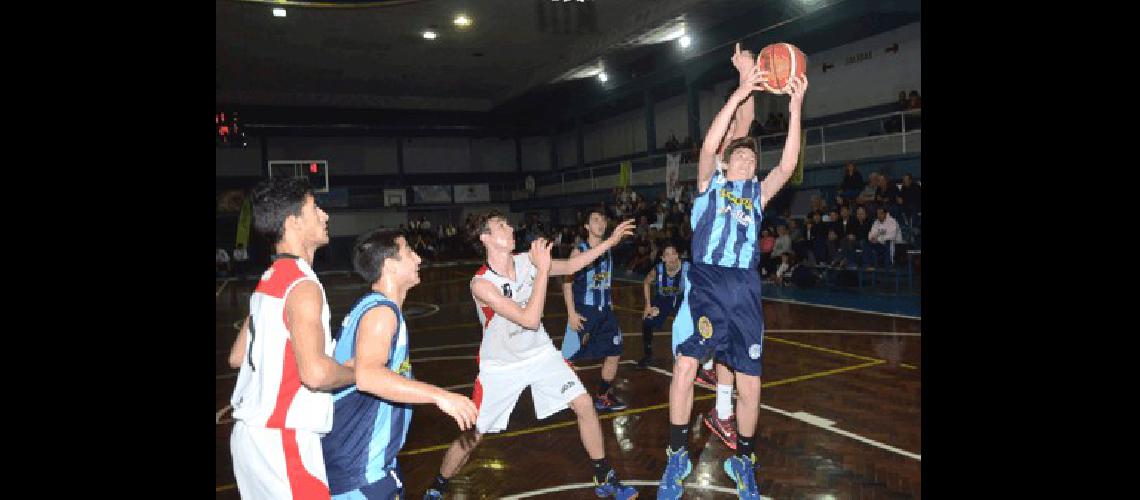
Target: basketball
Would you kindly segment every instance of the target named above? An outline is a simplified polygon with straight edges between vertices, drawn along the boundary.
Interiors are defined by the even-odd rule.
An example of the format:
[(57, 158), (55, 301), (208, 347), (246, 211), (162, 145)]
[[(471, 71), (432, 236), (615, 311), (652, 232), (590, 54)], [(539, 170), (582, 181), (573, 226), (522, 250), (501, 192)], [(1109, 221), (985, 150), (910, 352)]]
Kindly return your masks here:
[(758, 55), (757, 62), (758, 67), (770, 73), (761, 84), (766, 90), (775, 94), (787, 94), (789, 80), (794, 76), (806, 74), (807, 60), (803, 52), (796, 46), (786, 43), (774, 43), (763, 48)]

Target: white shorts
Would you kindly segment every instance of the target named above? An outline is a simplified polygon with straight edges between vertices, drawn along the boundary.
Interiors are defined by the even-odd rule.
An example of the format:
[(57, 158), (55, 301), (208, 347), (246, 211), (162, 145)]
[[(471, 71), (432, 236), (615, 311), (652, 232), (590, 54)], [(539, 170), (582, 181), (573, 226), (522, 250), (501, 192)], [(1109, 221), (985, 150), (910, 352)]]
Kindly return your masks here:
[(237, 420), (234, 424), (230, 442), (235, 476), (240, 495), (244, 500), (329, 499), (330, 495), (323, 457), (320, 436), (313, 432), (289, 429), (272, 429), (245, 425), (243, 421)]
[(569, 402), (586, 392), (579, 378), (563, 358), (560, 352), (551, 347), (548, 352), (543, 353), (530, 360), (507, 366), (481, 366), (476, 380), (472, 398), (479, 411), (476, 426), (477, 431), (482, 434), (502, 431), (507, 427), (510, 416), (522, 391), (527, 387), (531, 387), (535, 413), (538, 419), (544, 419), (568, 407)]

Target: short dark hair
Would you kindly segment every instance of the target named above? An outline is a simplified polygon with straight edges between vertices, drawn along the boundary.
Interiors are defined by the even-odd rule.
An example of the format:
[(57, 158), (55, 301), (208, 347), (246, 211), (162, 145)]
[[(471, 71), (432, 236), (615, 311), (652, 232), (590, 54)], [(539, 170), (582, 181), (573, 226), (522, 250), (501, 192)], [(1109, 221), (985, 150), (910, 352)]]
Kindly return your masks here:
[(374, 283), (381, 277), (384, 260), (391, 258), (400, 260), (398, 238), (405, 237), (403, 233), (397, 230), (382, 228), (378, 228), (362, 234), (356, 239), (352, 252), (352, 259), (354, 271), (369, 283)]
[(725, 148), (722, 160), (727, 163), (732, 154), (736, 149), (741, 148), (749, 149), (755, 154), (757, 154), (757, 149), (754, 138), (750, 136), (746, 136), (730, 141), (729, 143)]
[(278, 177), (264, 180), (257, 184), (251, 192), (251, 200), (255, 231), (263, 235), (274, 245), (280, 242), (283, 236), (285, 220), (290, 216), (300, 216), (307, 196), (312, 196), (312, 188), (306, 178), (284, 178)]
[(583, 224), (587, 224), (589, 222), (589, 218), (595, 213), (599, 214), (604, 218), (608, 217), (605, 211), (597, 207), (593, 207), (588, 210), (585, 214), (585, 219)]
[(678, 254), (680, 253), (679, 248), (680, 248), (678, 244), (675, 240), (669, 239), (663, 243), (661, 249), (663, 253), (665, 249), (670, 247), (674, 248), (674, 249)]
[(486, 255), (486, 249), (479, 238), (481, 234), (489, 233), (489, 223), (492, 219), (497, 218), (506, 219), (505, 215), (497, 210), (490, 210), (490, 211), (478, 214), (473, 222), (469, 236), (476, 250), (482, 255)]

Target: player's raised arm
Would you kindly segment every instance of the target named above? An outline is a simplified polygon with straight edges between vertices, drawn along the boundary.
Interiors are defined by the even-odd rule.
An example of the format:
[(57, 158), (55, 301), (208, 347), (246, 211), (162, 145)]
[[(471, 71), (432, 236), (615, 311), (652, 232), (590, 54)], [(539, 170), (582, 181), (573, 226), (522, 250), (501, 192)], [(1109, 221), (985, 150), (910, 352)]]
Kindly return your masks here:
[(550, 253), (551, 245), (543, 238), (538, 238), (532, 242), (532, 246), (529, 253), (531, 260), (537, 271), (534, 289), (525, 308), (521, 307), (511, 299), (503, 295), (501, 290), (488, 280), (474, 279), (471, 286), (472, 292), (479, 304), (488, 306), (497, 314), (529, 330), (537, 330), (541, 324), (541, 317), (544, 305), (551, 263)]
[(788, 132), (781, 158), (779, 165), (770, 172), (761, 183), (761, 210), (773, 195), (779, 191), (795, 171), (800, 152), (801, 142), (801, 119), (803, 98), (808, 86), (807, 75), (798, 75), (790, 79), (788, 92), (790, 96)]
[(617, 245), (623, 237), (632, 235), (635, 223), (634, 219), (627, 219), (615, 227), (611, 236), (598, 245), (584, 252), (573, 254), (569, 259), (556, 259), (551, 262), (550, 276), (557, 276), (573, 274), (598, 258), (606, 251)]
[[(734, 126), (728, 135), (726, 142), (743, 137), (748, 135), (755, 116), (755, 105), (751, 92), (736, 110), (733, 121)], [(748, 50), (741, 50), (739, 41), (737, 42), (732, 60), (733, 66), (738, 70), (738, 85), (745, 85), (748, 77), (756, 64), (756, 55)]]
[(716, 167), (715, 155), (719, 146), (727, 131), (729, 123), (732, 119), (737, 109), (753, 92), (763, 90), (758, 83), (769, 74), (758, 67), (754, 66), (745, 79), (730, 96), (723, 108), (718, 113), (710, 125), (709, 129), (701, 148), (698, 165), (698, 183), (699, 192), (703, 192), (707, 189)]

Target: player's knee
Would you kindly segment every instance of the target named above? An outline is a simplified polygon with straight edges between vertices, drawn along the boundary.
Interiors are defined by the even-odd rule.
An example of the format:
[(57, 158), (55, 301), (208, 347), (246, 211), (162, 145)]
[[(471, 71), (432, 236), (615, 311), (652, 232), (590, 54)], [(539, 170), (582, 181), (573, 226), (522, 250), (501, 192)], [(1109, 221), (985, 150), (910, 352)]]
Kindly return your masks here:
[(695, 376), (699, 363), (697, 359), (684, 355), (678, 355), (676, 358), (674, 370), (675, 376), (687, 376), (689, 379)]
[(594, 413), (594, 406), (591, 398), (588, 394), (584, 393), (573, 399), (569, 404), (569, 407), (579, 416), (586, 416)]

